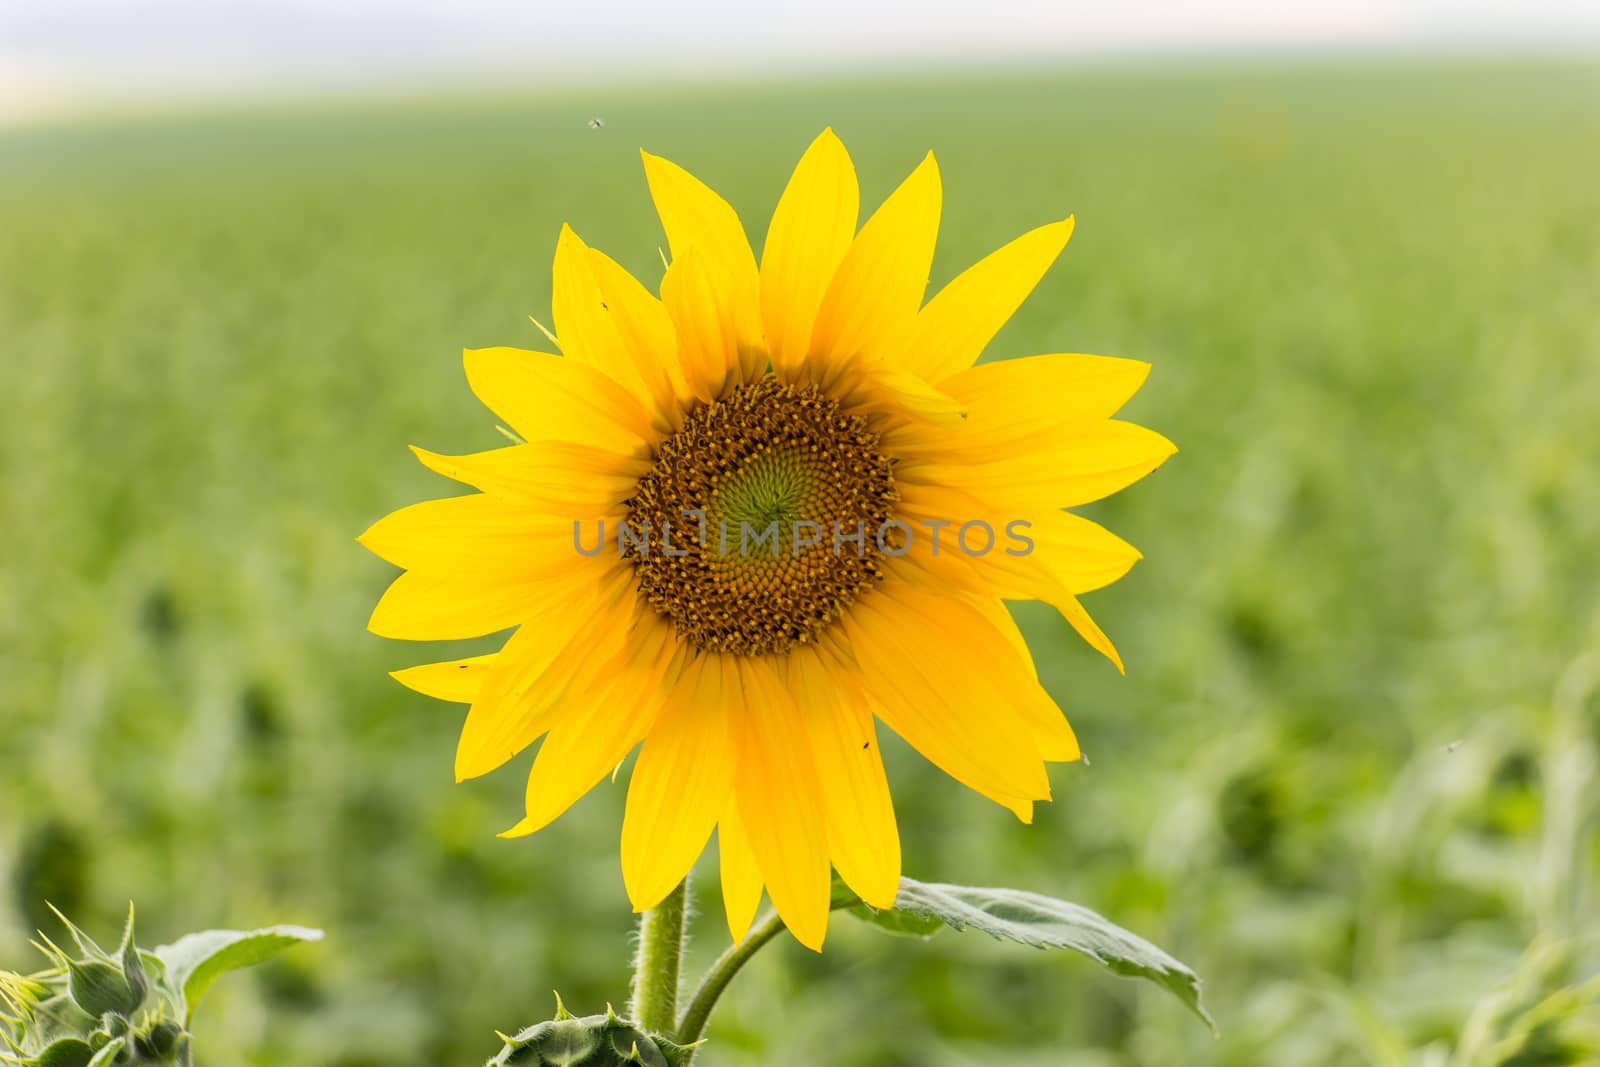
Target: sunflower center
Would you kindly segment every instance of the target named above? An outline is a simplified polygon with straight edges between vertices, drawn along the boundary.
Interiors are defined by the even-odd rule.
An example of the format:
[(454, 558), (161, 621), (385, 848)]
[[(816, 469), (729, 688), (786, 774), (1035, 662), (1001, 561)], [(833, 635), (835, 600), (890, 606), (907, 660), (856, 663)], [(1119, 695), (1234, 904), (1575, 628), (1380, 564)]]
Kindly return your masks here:
[(640, 479), (629, 502), (628, 535), (621, 538), (623, 552), (633, 563), (642, 595), (700, 650), (756, 655), (785, 652), (797, 643), (808, 642), (843, 613), (863, 589), (881, 580), (884, 545), (894, 548), (892, 534), (883, 533), (898, 497), (890, 460), (878, 453), (878, 439), (858, 416), (841, 414), (837, 403), (810, 386), (786, 386), (770, 376), (734, 389), (727, 396), (687, 412), (682, 429), (660, 445), (654, 466)]

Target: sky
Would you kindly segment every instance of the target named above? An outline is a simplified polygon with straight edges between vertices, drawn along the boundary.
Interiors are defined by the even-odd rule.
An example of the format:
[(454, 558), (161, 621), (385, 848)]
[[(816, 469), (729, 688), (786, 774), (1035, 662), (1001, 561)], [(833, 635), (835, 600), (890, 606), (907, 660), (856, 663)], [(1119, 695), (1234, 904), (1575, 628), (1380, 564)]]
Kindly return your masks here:
[(558, 0), (0, 0), (0, 120), (80, 109), (273, 95), (429, 91), (443, 88), (672, 77), (699, 79), (957, 62), (965, 64), (1064, 57), (1400, 49), (1495, 50), (1600, 46), (1600, 0), (1125, 0), (1097, 3), (1075, 0)]

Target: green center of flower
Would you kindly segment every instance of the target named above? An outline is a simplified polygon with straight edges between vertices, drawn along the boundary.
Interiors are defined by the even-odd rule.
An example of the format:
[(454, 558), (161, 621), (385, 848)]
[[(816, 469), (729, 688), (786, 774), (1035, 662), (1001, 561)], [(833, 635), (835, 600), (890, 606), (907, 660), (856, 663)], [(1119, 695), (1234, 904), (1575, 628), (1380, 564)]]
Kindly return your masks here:
[(629, 536), (622, 539), (624, 553), (633, 562), (642, 595), (700, 650), (757, 655), (782, 652), (810, 640), (843, 613), (862, 590), (882, 579), (883, 531), (898, 498), (890, 460), (878, 453), (878, 439), (859, 416), (842, 414), (837, 403), (811, 386), (788, 386), (768, 376), (687, 413), (682, 429), (659, 445), (654, 466), (640, 480), (629, 503)]

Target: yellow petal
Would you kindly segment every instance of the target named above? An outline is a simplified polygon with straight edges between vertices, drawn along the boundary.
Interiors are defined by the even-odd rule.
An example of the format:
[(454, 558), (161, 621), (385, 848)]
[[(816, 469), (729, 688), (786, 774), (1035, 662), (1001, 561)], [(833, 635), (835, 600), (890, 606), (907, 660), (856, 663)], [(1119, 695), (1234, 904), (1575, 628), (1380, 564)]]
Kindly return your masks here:
[[(1126, 673), (1124, 664), (1113, 643), (1090, 616), (1067, 583), (1081, 573), (1062, 561), (1042, 560), (1037, 566), (1026, 566), (1027, 560), (999, 562), (1004, 556), (993, 553), (981, 558), (961, 555), (970, 566), (970, 573), (976, 577), (988, 595), (1011, 600), (1039, 600), (1054, 606), (1085, 641), (1111, 661), (1120, 673)], [(970, 586), (962, 586), (962, 592), (973, 592)]]
[(972, 651), (963, 628), (972, 626), (972, 610), (955, 598), (892, 579), (859, 601), (842, 620), (868, 695), (879, 718), (946, 773), (1026, 819), (1031, 817), (1031, 801), (1049, 799), (1049, 782), (1026, 722), (1006, 706), (995, 680), (1007, 669), (1004, 663), (986, 662)]
[(709, 656), (690, 661), (644, 743), (630, 781), (621, 840), (621, 859), (625, 884), (635, 912), (655, 907), (680, 883), (705, 846), (732, 793), (734, 755), (727, 725), (728, 696), (721, 691), (721, 671)]
[(480, 400), (526, 440), (569, 440), (624, 453), (634, 453), (652, 438), (650, 420), (635, 396), (609, 377), (579, 361), (545, 353), (502, 347), (464, 350), (464, 362), (469, 385)]
[(1073, 231), (1074, 219), (1070, 218), (1028, 232), (973, 265), (948, 284), (919, 313), (914, 324), (902, 336), (889, 358), (909, 371), (935, 383), (972, 365), (1002, 326), (1010, 319), (1066, 245)]
[(428, 641), (469, 639), (509, 629), (535, 617), (551, 600), (554, 592), (550, 583), (532, 578), (514, 581), (489, 576), (437, 577), (409, 571), (396, 578), (375, 607), (367, 626), (372, 633), (391, 639)]
[(465, 455), (441, 455), (412, 445), (412, 450), (423, 465), (444, 476), (475, 487), (486, 493), (514, 497), (560, 518), (589, 517), (613, 513), (631, 493), (638, 479), (651, 468), (648, 457), (628, 457), (569, 441), (539, 441)]
[(1177, 451), (1176, 446), (1159, 434), (1138, 425), (1110, 419), (1068, 437), (1040, 442), (1038, 447), (990, 462), (966, 464), (958, 457), (943, 461), (897, 465), (896, 480), (927, 485), (947, 485), (967, 491), (999, 508), (1025, 515), (1089, 503), (1115, 493), (1150, 473)]
[(562, 713), (541, 744), (528, 781), (525, 818), (499, 836), (508, 837), (526, 836), (548, 825), (609, 774), (650, 731), (661, 710), (670, 684), (662, 685), (670, 667), (682, 665), (677, 642), (664, 642), (647, 656), (634, 656), (601, 678), (591, 676), (585, 680), (594, 684), (576, 686)]
[(916, 317), (928, 280), (940, 216), (941, 190), (937, 166), (931, 153), (871, 217), (856, 236), (827, 289), (817, 313), (808, 359), (816, 365), (812, 373), (818, 380), (831, 381), (834, 368), (845, 366), (858, 357), (882, 357)]
[(909, 482), (902, 485), (896, 482), (901, 499), (896, 508), (895, 518), (911, 527), (909, 542), (900, 558), (890, 561), (887, 570), (915, 584), (933, 589), (983, 594), (991, 592), (990, 585), (976, 568), (976, 559), (959, 549), (960, 526), (971, 517), (982, 517), (988, 514), (987, 506), (976, 503), (969, 507), (960, 502), (974, 499), (964, 491)]
[[(902, 497), (896, 514), (919, 530), (925, 520), (947, 520), (953, 524), (945, 531), (947, 540), (959, 534), (961, 525), (969, 521), (985, 521), (994, 532), (994, 548), (981, 555), (958, 554), (965, 565), (988, 583), (992, 592), (1008, 599), (1040, 599), (1041, 582), (1055, 582), (1076, 595), (1105, 587), (1125, 575), (1143, 556), (1134, 546), (1092, 521), (1067, 511), (1049, 510), (1025, 516), (979, 500), (961, 489), (906, 480), (897, 485)], [(982, 534), (973, 532), (974, 545), (982, 542)]]
[(789, 375), (805, 359), (820, 302), (854, 236), (859, 206), (859, 192), (853, 165), (842, 143), (830, 128), (817, 137), (798, 163), (774, 212), (763, 250), (760, 270), (761, 298), (768, 348), (778, 374)]
[(630, 273), (600, 251), (589, 249), (590, 264), (607, 308), (612, 315), (623, 343), (648, 386), (658, 414), (672, 414), (676, 408), (675, 400), (686, 399), (689, 394), (677, 354), (675, 333), (670, 319), (660, 301)]
[[(1074, 594), (1072, 583), (1092, 585), (1119, 577), (1138, 557), (1138, 552), (1094, 524), (1063, 512), (1066, 521), (1057, 524), (1047, 513), (1031, 531), (1011, 526), (1006, 514), (1020, 514), (981, 501), (962, 488), (903, 481), (898, 484), (902, 497), (896, 516), (913, 527), (912, 551), (887, 563), (886, 572), (922, 589), (1014, 600), (1041, 600), (1054, 606), (1090, 645), (1103, 654), (1123, 673), (1125, 668), (1112, 642), (1093, 621)], [(995, 533), (995, 547), (981, 556), (961, 550), (961, 527), (969, 516), (989, 522)], [(1077, 557), (1070, 552), (1075, 543), (1090, 542), (1108, 555)], [(1009, 556), (1008, 550), (1025, 551), (1025, 544), (1018, 537), (1038, 539), (1031, 553), (1022, 557)], [(938, 529), (939, 551), (934, 550), (935, 531), (924, 524), (931, 521), (945, 524)], [(971, 544), (980, 545), (986, 540), (981, 531), (973, 530)], [(1120, 555), (1114, 545), (1124, 546), (1133, 558)]]
[(765, 658), (728, 655), (727, 661), (737, 660), (738, 682), (743, 688), (743, 701), (732, 709), (730, 721), (739, 751), (735, 783), (738, 803), (768, 894), (779, 914), (799, 942), (819, 952), (825, 937), (830, 903), (830, 870), (826, 826), (819, 808), (820, 788), (804, 716), (783, 684), (776, 666)]
[(725, 913), (732, 939), (736, 944), (742, 942), (750, 927), (759, 908), (763, 886), (758, 866), (734, 798), (730, 797), (717, 829), (721, 883)]
[(1033, 550), (1019, 560), (1042, 570), (1073, 594), (1081, 594), (1102, 588), (1120, 579), (1143, 557), (1138, 549), (1095, 522), (1069, 512), (1055, 511), (1034, 519), (1026, 530), (1018, 528), (1017, 532), (1033, 541)]
[(1078, 599), (1057, 574), (1048, 568), (1018, 571), (998, 567), (991, 569), (974, 567), (986, 586), (988, 595), (1010, 600), (1039, 600), (1054, 606), (1084, 640), (1108, 659), (1120, 673), (1126, 674), (1124, 663), (1111, 640), (1094, 621)]
[(656, 398), (651, 385), (643, 375), (635, 353), (626, 346), (596, 276), (588, 248), (569, 226), (563, 224), (558, 240), (552, 270), (552, 314), (556, 333), (565, 357), (587, 364), (632, 392), (649, 408)]
[(762, 345), (760, 313), (759, 278), (754, 255), (735, 210), (720, 196), (681, 167), (665, 159), (642, 152), (647, 181), (674, 259), (681, 257), (688, 248), (697, 247), (718, 266), (728, 280), (729, 294), (741, 344), (758, 348)]
[(567, 586), (540, 617), (523, 625), (509, 639), (489, 671), (469, 711), (457, 747), (455, 772), (458, 781), (485, 774), (504, 764), (550, 729), (561, 707), (561, 697), (586, 665), (610, 664), (630, 632), (635, 604), (631, 591), (632, 567), (614, 559), (612, 568), (597, 580), (588, 576)]
[(1125, 667), (1116, 649), (1108, 637), (1094, 621), (1075, 596), (1062, 588), (1042, 598), (1056, 608), (1083, 639), (1112, 662), (1120, 673), (1126, 674)]
[(1002, 459), (1019, 452), (1044, 447), (1057, 439), (1078, 435), (1110, 418), (1133, 396), (1148, 375), (1149, 365), (1137, 360), (1078, 354), (1052, 354), (986, 363), (940, 381), (938, 388), (957, 403), (967, 416), (958, 436), (913, 427), (887, 435), (884, 444), (906, 459), (935, 458), (957, 453), (965, 463)]
[[(859, 407), (866, 407), (880, 415), (895, 415), (917, 422), (929, 424), (945, 431), (962, 426), (968, 416), (963, 403), (917, 376), (883, 361), (873, 361), (855, 366), (859, 386), (848, 394), (842, 406), (847, 411), (853, 412)], [(938, 436), (945, 443), (949, 434), (943, 433)]]
[(372, 525), (357, 541), (381, 558), (402, 567), (441, 577), (483, 576), (513, 583), (534, 580), (573, 565), (572, 522), (550, 515), (527, 504), (488, 494), (467, 495), (426, 501), (397, 510)]
[(426, 664), (391, 672), (391, 677), (414, 691), (439, 700), (458, 703), (471, 703), (481, 686), (484, 677), (496, 654), (492, 653), (464, 659)]
[(720, 268), (696, 248), (690, 247), (676, 257), (662, 280), (662, 299), (676, 330), (678, 352), (689, 390), (703, 402), (719, 397), (725, 383), (739, 366), (738, 341), (728, 287), (720, 276)]
[[(1081, 758), (1081, 751), (1075, 734), (1066, 718), (1037, 680), (1036, 668), (1030, 651), (1010, 612), (1000, 600), (989, 598), (971, 598), (970, 602), (1027, 666), (1028, 678), (1019, 678), (1013, 693), (1014, 706), (1025, 715), (1042, 757), (1048, 762), (1071, 762)], [(985, 632), (982, 638), (993, 641)]]
[(807, 723), (818, 775), (831, 859), (844, 881), (868, 904), (879, 909), (893, 908), (901, 872), (901, 852), (894, 810), (871, 715), (853, 677), (846, 671), (831, 667), (815, 647), (799, 646), (788, 655), (789, 687)]

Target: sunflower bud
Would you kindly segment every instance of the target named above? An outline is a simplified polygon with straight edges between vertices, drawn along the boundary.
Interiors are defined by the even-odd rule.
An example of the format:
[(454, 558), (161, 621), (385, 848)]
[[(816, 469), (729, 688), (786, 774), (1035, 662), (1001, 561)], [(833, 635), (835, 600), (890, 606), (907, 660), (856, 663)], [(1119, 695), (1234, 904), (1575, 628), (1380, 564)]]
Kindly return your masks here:
[(568, 1014), (558, 1001), (557, 1017), (528, 1028), (513, 1037), (500, 1035), (505, 1046), (485, 1067), (623, 1067), (628, 1064), (646, 1067), (672, 1067), (682, 1061), (683, 1048), (658, 1035), (652, 1035), (608, 1010), (606, 1014), (578, 1018)]
[(136, 1048), (145, 1058), (156, 1059), (172, 1056), (180, 1046), (187, 1043), (188, 1037), (177, 1023), (169, 1021), (157, 1024), (146, 1033), (136, 1038)]
[(68, 959), (67, 963), (68, 973), (68, 990), (74, 1002), (87, 1014), (97, 1017), (110, 1014), (125, 1016), (136, 1012), (143, 1000), (143, 992), (134, 991), (121, 968), (107, 961), (92, 959), (81, 961)]
[(39, 946), (51, 963), (49, 969), (27, 977), (0, 970), (0, 1061), (34, 1067), (192, 1067), (191, 1039), (184, 1026), (195, 1002), (218, 973), (259, 962), (292, 944), (319, 938), (321, 933), (292, 926), (253, 932), (209, 931), (147, 953), (136, 946), (131, 911), (117, 952), (108, 953), (71, 921), (58, 914), (78, 952), (69, 953), (41, 933)]

